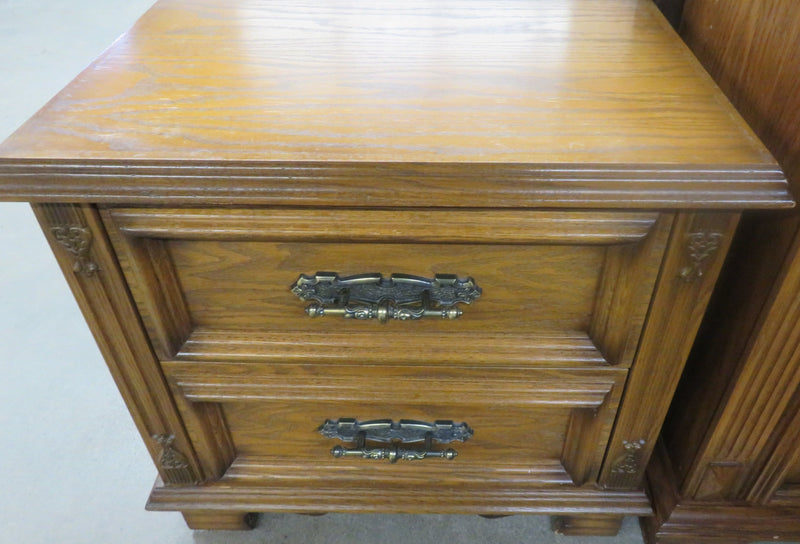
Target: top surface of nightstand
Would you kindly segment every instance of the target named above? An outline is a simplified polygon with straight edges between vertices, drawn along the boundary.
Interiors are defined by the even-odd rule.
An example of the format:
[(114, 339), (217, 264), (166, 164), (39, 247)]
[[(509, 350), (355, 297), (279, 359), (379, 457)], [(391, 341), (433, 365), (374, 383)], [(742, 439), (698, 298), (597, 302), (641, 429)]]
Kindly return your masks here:
[[(247, 170), (302, 165), (396, 165), (447, 165), (461, 165), (459, 177), (473, 164), (476, 177), (487, 178), (486, 165), (509, 165), (538, 173), (552, 166), (563, 173), (602, 171), (598, 179), (611, 182), (652, 180), (758, 182), (759, 187), (739, 185), (716, 204), (750, 201), (769, 207), (789, 203), (778, 166), (648, 0), (508, 0), (489, 4), (467, 0), (422, 1), (268, 2), (253, 0), (161, 0), (131, 29), (0, 147), (0, 197), (25, 198), (18, 175), (42, 175), (43, 166), (142, 166), (159, 175), (237, 164)], [(120, 179), (120, 171), (105, 170), (93, 176)], [(565, 175), (557, 173), (544, 178), (558, 180)], [(680, 200), (665, 198), (658, 206)], [(741, 196), (753, 189), (758, 197)]]

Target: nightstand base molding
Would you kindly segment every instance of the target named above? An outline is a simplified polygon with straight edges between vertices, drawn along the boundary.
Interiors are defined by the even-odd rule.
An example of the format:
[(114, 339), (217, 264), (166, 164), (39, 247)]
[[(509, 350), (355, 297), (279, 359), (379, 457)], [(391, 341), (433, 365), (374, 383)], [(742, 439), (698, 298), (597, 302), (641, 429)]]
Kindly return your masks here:
[(608, 491), (589, 486), (582, 488), (553, 488), (487, 491), (485, 487), (430, 490), (419, 489), (412, 493), (390, 495), (382, 488), (321, 487), (298, 493), (295, 487), (232, 486), (223, 483), (194, 486), (164, 486), (159, 479), (149, 498), (147, 509), (153, 511), (265, 512), (318, 513), (408, 513), (502, 515), (523, 514), (543, 514), (579, 516), (585, 515), (626, 516), (649, 516), (653, 513), (644, 491)]

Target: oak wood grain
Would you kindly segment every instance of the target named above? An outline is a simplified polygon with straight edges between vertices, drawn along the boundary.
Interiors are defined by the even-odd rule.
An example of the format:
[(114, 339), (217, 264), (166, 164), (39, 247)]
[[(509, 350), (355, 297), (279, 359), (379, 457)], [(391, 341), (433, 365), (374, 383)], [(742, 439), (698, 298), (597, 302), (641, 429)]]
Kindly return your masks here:
[[(463, 0), (392, 2), (361, 1), (335, 7), (318, 0), (270, 3), (242, 0), (234, 6), (217, 0), (162, 0), (97, 60), (0, 147), (0, 194), (3, 198), (149, 202), (168, 195), (183, 201), (346, 205), (360, 191), (372, 195), (372, 205), (414, 205), (421, 198), (436, 205), (604, 205), (620, 207), (622, 191), (650, 206), (698, 206), (698, 199), (716, 206), (791, 206), (773, 159), (700, 67), (649, 0), (535, 0), (503, 0), (488, 9)], [(230, 179), (243, 170), (251, 188), (213, 186), (214, 171)], [(586, 177), (610, 181), (598, 194), (577, 190)], [(667, 187), (665, 192), (654, 191), (653, 180)]]
[[(759, 214), (745, 215), (696, 346), (664, 427), (665, 455), (657, 457), (649, 470), (657, 517), (644, 524), (650, 542), (748, 542), (756, 540), (796, 540), (800, 535), (797, 488), (800, 448), (797, 433), (800, 398), (798, 392), (797, 316), (800, 218), (796, 213), (769, 217)], [(797, 129), (800, 116), (800, 5), (790, 0), (737, 1), (686, 0), (682, 30), (684, 38), (733, 103), (783, 166), (795, 193), (800, 186), (800, 140)]]
[(699, 167), (680, 164), (531, 164), (509, 163), (402, 163), (328, 162), (324, 163), (233, 161), (149, 161), (140, 159), (92, 161), (0, 158), (0, 196), (2, 200), (162, 205), (166, 198), (172, 205), (303, 205), (352, 207), (358, 201), (375, 207), (418, 206), (476, 207), (629, 208), (635, 202), (637, 208), (680, 208), (684, 209), (731, 208), (789, 208), (794, 205), (783, 172), (775, 164), (735, 167), (716, 163)]
[(534, 3), (508, 0), (493, 4), (491, 10), (462, 0), (402, 3), (366, 1), (337, 6), (319, 1), (265, 3), (247, 0), (231, 5), (215, 0), (161, 0), (136, 25), (9, 140), (2, 148), (2, 156), (47, 158), (242, 159), (309, 161), (424, 162), (691, 163), (770, 164), (770, 157), (730, 105), (725, 102), (651, 2), (642, 0), (538, 0)]
[(127, 236), (166, 239), (223, 240), (262, 240), (332, 242), (352, 241), (359, 242), (539, 244), (621, 244), (638, 242), (648, 234), (658, 218), (657, 213), (570, 211), (457, 209), (408, 209), (378, 210), (277, 208), (220, 209), (210, 208), (110, 208), (106, 213), (108, 220)]
[[(181, 416), (149, 342), (141, 327), (140, 319), (134, 303), (124, 286), (122, 275), (96, 210), (89, 206), (44, 204), (32, 207), (44, 231), (68, 283), (104, 357), (148, 450), (157, 466), (161, 450), (152, 435), (174, 435), (175, 446), (187, 460), (195, 478), (199, 481), (220, 477), (231, 460), (218, 452), (207, 435), (200, 433), (190, 438), (184, 428), (184, 418), (195, 420), (197, 416), (191, 411)], [(58, 241), (54, 229), (75, 228), (84, 229), (91, 234), (91, 242), (87, 248), (86, 259), (98, 268), (91, 275), (87, 274), (85, 266), (76, 271), (75, 255)]]
[(597, 407), (593, 408), (572, 409), (564, 439), (564, 443), (561, 455), (561, 463), (575, 485), (580, 486), (596, 479), (603, 460), (596, 457), (598, 451), (605, 452), (608, 436), (608, 431), (605, 427), (606, 423), (601, 416)]
[[(477, 433), (465, 443), (452, 445), (461, 453), (453, 462), (428, 461), (420, 464), (434, 467), (428, 477), (440, 481), (462, 478), (465, 469), (474, 475), (467, 480), (474, 480), (482, 474), (499, 484), (503, 479), (502, 473), (514, 466), (530, 466), (562, 459), (573, 480), (588, 480), (599, 468), (626, 374), (624, 370), (582, 371), (535, 370), (515, 371), (498, 369), (489, 376), (479, 369), (453, 368), (433, 371), (424, 367), (339, 366), (332, 368), (315, 366), (187, 363), (164, 362), (164, 369), (179, 391), (195, 402), (221, 402), (238, 456), (306, 459), (308, 479), (317, 473), (316, 459), (327, 459), (333, 443), (315, 431), (325, 420), (351, 416), (363, 420), (390, 418), (432, 421), (443, 419), (467, 422)], [(381, 485), (383, 473), (413, 475), (420, 463), (401, 463), (359, 474), (358, 479), (368, 479), (371, 485)], [(389, 466), (360, 459), (342, 459), (340, 465), (355, 470), (362, 466)], [(585, 409), (593, 412), (583, 426), (573, 425)], [(412, 485), (413, 478), (398, 484)], [(520, 473), (514, 479), (525, 479)]]
[(729, 98), (778, 160), (785, 171), (795, 193), (800, 189), (800, 137), (796, 128), (800, 123), (800, 108), (798, 104), (800, 93), (800, 59), (797, 54), (800, 44), (800, 10), (795, 2), (788, 0), (766, 0), (759, 2), (744, 0), (737, 0), (724, 9), (711, 0), (686, 0), (681, 32), (686, 41)]
[[(246, 493), (255, 488), (273, 486), (278, 492), (302, 482), (309, 491), (337, 486), (341, 488), (351, 487), (376, 490), (368, 481), (376, 479), (393, 489), (409, 492), (420, 491), (433, 484), (443, 487), (455, 482), (442, 479), (442, 467), (440, 463), (418, 463), (414, 466), (397, 465), (387, 468), (384, 463), (343, 463), (329, 455), (315, 458), (313, 472), (308, 471), (308, 460), (275, 455), (269, 456), (238, 456), (220, 481), (224, 485), (241, 487)], [(484, 466), (477, 469), (473, 466), (456, 466), (444, 467), (449, 478), (457, 477), (459, 487), (468, 487), (476, 489), (483, 486), (498, 492), (503, 485), (536, 490), (559, 488), (576, 489), (560, 460), (553, 458), (500, 466)]]
[[(245, 511), (526, 513), (593, 514), (573, 525), (609, 531), (619, 515), (650, 513), (644, 493), (597, 486), (636, 488), (741, 209), (792, 206), (784, 177), (778, 166), (648, 0), (503, 0), (489, 8), (465, 0), (356, 2), (335, 7), (320, 0), (286, 1), (161, 0), (123, 37), (0, 147), (0, 198), (49, 202), (83, 218), (102, 243), (85, 255), (78, 245), (60, 259), (66, 274), (110, 273), (100, 279), (70, 279), (102, 343), (124, 346), (119, 353), (104, 346), (136, 420), (176, 426), (176, 441), (205, 485), (155, 485), (149, 508), (181, 510), (193, 527), (241, 527)], [(472, 275), (485, 291), (458, 322), (366, 323), (308, 319), (288, 288), (299, 274), (319, 271)], [(477, 431), (453, 462), (393, 465), (329, 458), (330, 443), (315, 431), (323, 419), (340, 417), (467, 420)], [(52, 246), (71, 242), (72, 231), (57, 232)], [(688, 245), (694, 226), (712, 231)]]
[(263, 333), (197, 328), (176, 355), (177, 360), (215, 362), (236, 362), (311, 363), (336, 365), (353, 361), (365, 361), (371, 364), (382, 363), (438, 366), (452, 364), (466, 365), (464, 354), (469, 354), (468, 365), (484, 369), (503, 365), (566, 368), (607, 366), (607, 362), (587, 334), (575, 331), (540, 334), (513, 335), (472, 331), (468, 334), (441, 334), (436, 332), (416, 331), (413, 336), (402, 330), (380, 330), (380, 350), (374, 348), (375, 336), (371, 331), (302, 331), (302, 344), (295, 337), (284, 332)]
[[(193, 323), (198, 327), (233, 330), (288, 331), (371, 332), (376, 335), (401, 328), (406, 332), (431, 330), (456, 334), (468, 331), (504, 332), (586, 330), (589, 324), (605, 249), (601, 247), (527, 246), (431, 244), (427, 245), (379, 243), (374, 244), (293, 242), (239, 242), (175, 240), (168, 242), (168, 250)], [(381, 273), (386, 277), (398, 273), (432, 278), (437, 274), (454, 274), (461, 278), (471, 277), (484, 292), (472, 304), (461, 304), (464, 314), (457, 320), (429, 319), (381, 324), (376, 321), (348, 320), (334, 316), (311, 318), (303, 311), (309, 305), (293, 294), (289, 288), (303, 274), (312, 275), (319, 271), (337, 272), (341, 277), (367, 273)]]
[(591, 337), (610, 364), (629, 366), (635, 355), (648, 309), (650, 305), (654, 287), (662, 262), (666, 245), (674, 218), (669, 214), (662, 214), (647, 239), (638, 244), (616, 245), (608, 249), (599, 284), (589, 331)]
[(293, 487), (270, 486), (232, 487), (224, 481), (199, 487), (165, 487), (157, 481), (147, 505), (147, 509), (159, 511), (202, 509), (267, 512), (271, 511), (288, 512), (414, 513), (501, 514), (517, 513), (538, 514), (591, 513), (609, 515), (652, 515), (652, 510), (643, 491), (604, 491), (592, 486), (577, 488), (560, 486), (548, 487), (528, 486), (497, 488), (482, 486), (459, 486), (448, 489), (448, 500), (443, 501), (439, 490), (416, 486), (388, 503), (381, 501), (382, 490), (369, 487), (343, 487), (336, 485), (313, 489), (299, 495)]
[[(486, 364), (498, 364), (524, 349), (545, 346), (529, 336), (580, 336), (587, 330), (609, 363), (630, 366), (672, 221), (669, 215), (575, 211), (548, 211), (430, 210), (205, 209), (108, 208), (102, 212), (148, 329), (169, 360), (189, 337), (185, 327), (170, 326), (178, 315), (194, 330), (218, 331), (229, 356), (251, 347), (255, 357), (299, 357), (302, 346), (293, 347), (294, 355), (280, 345), (268, 347), (278, 331), (303, 340), (311, 360), (334, 358), (338, 346), (351, 345), (350, 359), (372, 345), (362, 360), (373, 362), (412, 358), (403, 335), (413, 333), (417, 349), (435, 363), (443, 339), (429, 333), (447, 333), (446, 349), (464, 356), (490, 339), (485, 334), (501, 335), (485, 354)], [(301, 310), (306, 305), (290, 294), (287, 286), (300, 275), (330, 269), (344, 276), (372, 271), (377, 262), (383, 275), (399, 272), (430, 277), (439, 272), (474, 278), (484, 293), (456, 323), (435, 320), (377, 325), (330, 318), (311, 320)], [(547, 362), (547, 354), (529, 352), (527, 360), (553, 364), (567, 361), (561, 356)], [(332, 353), (309, 340), (322, 333), (330, 334)], [(338, 340), (343, 332), (353, 336)]]
[[(742, 477), (724, 483), (719, 481), (714, 492), (719, 496), (735, 497), (749, 492), (743, 487), (745, 480), (755, 478), (764, 461), (751, 464), (768, 452), (764, 447), (791, 395), (796, 368), (788, 354), (793, 345), (786, 314), (796, 293), (791, 286), (794, 281), (800, 219), (796, 214), (774, 218), (760, 216), (746, 217), (718, 293), (712, 306), (705, 340), (699, 347), (679, 392), (685, 408), (676, 410), (667, 427), (666, 437), (687, 497), (696, 495), (709, 462), (724, 460), (743, 463)], [(800, 10), (794, 2), (772, 0), (765, 2), (737, 1), (731, 9), (721, 10), (712, 2), (688, 0), (682, 33), (697, 55), (783, 165), (794, 190), (800, 187), (800, 143), (796, 128), (800, 113), (800, 60), (794, 53), (800, 45)], [(730, 380), (708, 380), (707, 375), (730, 375)], [(770, 350), (768, 367), (762, 368), (766, 348)], [(709, 381), (712, 387), (701, 390), (694, 384)], [(772, 394), (756, 395), (763, 388)], [(770, 488), (775, 489), (775, 472)], [(762, 501), (769, 494), (759, 493)]]
[[(453, 460), (427, 459), (420, 463), (379, 461), (357, 458), (341, 458), (338, 466), (358, 472), (366, 464), (373, 469), (361, 475), (363, 487), (383, 488), (388, 497), (400, 493), (386, 488), (381, 473), (409, 474), (419, 470), (416, 465), (432, 466), (434, 480), (457, 485), (464, 471), (479, 474), (490, 471), (500, 484), (503, 477), (499, 474), (505, 466), (535, 465), (542, 461), (560, 460), (571, 412), (569, 408), (530, 405), (520, 406), (503, 400), (497, 405), (471, 403), (468, 398), (446, 405), (437, 401), (434, 394), (418, 396), (416, 400), (407, 400), (402, 391), (392, 397), (376, 402), (353, 399), (349, 401), (330, 401), (322, 397), (311, 402), (301, 401), (290, 404), (283, 402), (230, 400), (223, 405), (226, 420), (239, 456), (287, 457), (305, 461), (309, 478), (320, 470), (314, 461), (329, 459), (333, 446), (344, 445), (341, 441), (325, 438), (316, 429), (327, 420), (351, 417), (364, 421), (379, 419), (410, 419), (420, 421), (452, 420), (466, 423), (475, 430), (475, 435), (462, 444), (435, 445), (434, 449), (454, 448), (459, 455)], [(591, 454), (595, 458), (604, 451), (595, 447)], [(330, 481), (337, 473), (320, 475)], [(407, 481), (402, 486), (407, 489), (415, 484)], [(606, 411), (604, 419), (614, 415)], [(347, 448), (356, 445), (344, 443)]]
[[(131, 281), (144, 283), (140, 287), (132, 289), (140, 314), (145, 322), (156, 353), (161, 359), (169, 358), (175, 355), (190, 334), (194, 327), (167, 248), (164, 244), (158, 241), (134, 241), (124, 247), (125, 251), (118, 251), (118, 257), (122, 268), (135, 270), (135, 272), (127, 274)], [(136, 299), (137, 294), (145, 291), (152, 296)], [(109, 236), (113, 238), (117, 234), (110, 230)], [(117, 241), (114, 246), (123, 249)]]
[(682, 495), (673, 469), (674, 463), (670, 459), (666, 448), (662, 444), (656, 450), (647, 471), (648, 487), (653, 498), (654, 516), (640, 518), (645, 540), (648, 544), (746, 544), (756, 541), (795, 541), (798, 533), (797, 522), (800, 513), (796, 501), (766, 505), (747, 504), (742, 502), (711, 500), (698, 500)]
[[(739, 220), (738, 213), (707, 213), (703, 214), (678, 214), (675, 220), (649, 313), (627, 384), (626, 394), (612, 436), (600, 480), (602, 485), (613, 488), (640, 485), (648, 459), (653, 450), (661, 427), (710, 297), (715, 282)], [(709, 234), (714, 234), (716, 243), (700, 262), (695, 261), (697, 253), (691, 242), (696, 232), (704, 238)], [(660, 312), (653, 312), (652, 308), (665, 308)], [(693, 273), (686, 277), (687, 266)]]
[(315, 364), (258, 364), (250, 362), (163, 361), (163, 369), (185, 397), (195, 402), (223, 402), (227, 400), (311, 401), (324, 398), (330, 401), (351, 402), (356, 399), (375, 403), (404, 395), (410, 398), (423, 398), (427, 395), (435, 395), (437, 403), (461, 403), (468, 399), (475, 403), (552, 406), (558, 408), (584, 408), (595, 409), (610, 399), (609, 392), (624, 379), (626, 372), (620, 369), (495, 368), (489, 373), (479, 366), (470, 366), (468, 361), (439, 368), (404, 365), (358, 365), (341, 363), (334, 366)]

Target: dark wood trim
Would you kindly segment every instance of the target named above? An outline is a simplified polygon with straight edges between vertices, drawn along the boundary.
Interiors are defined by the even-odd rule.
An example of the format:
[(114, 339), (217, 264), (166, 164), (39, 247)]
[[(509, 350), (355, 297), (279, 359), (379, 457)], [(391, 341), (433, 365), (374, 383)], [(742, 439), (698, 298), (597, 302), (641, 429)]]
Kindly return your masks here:
[(684, 0), (653, 0), (656, 5), (665, 17), (676, 30), (679, 28), (681, 22)]
[(704, 501), (694, 501), (680, 496), (671, 463), (665, 448), (661, 444), (656, 450), (647, 471), (647, 483), (653, 498), (655, 516), (640, 519), (646, 544), (744, 544), (758, 540), (775, 541), (796, 539), (800, 531), (800, 507), (791, 507), (783, 505), (750, 505), (743, 503)]

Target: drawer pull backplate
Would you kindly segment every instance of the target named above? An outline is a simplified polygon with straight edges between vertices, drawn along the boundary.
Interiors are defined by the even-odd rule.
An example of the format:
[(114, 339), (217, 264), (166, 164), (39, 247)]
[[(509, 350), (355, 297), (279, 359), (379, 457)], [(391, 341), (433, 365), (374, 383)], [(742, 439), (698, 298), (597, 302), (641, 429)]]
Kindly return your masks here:
[[(387, 419), (362, 422), (351, 418), (341, 418), (337, 420), (327, 420), (320, 426), (319, 431), (325, 437), (356, 443), (356, 447), (351, 449), (338, 445), (331, 450), (333, 457), (358, 457), (366, 459), (387, 459), (393, 463), (399, 460), (418, 460), (428, 458), (442, 458), (450, 460), (456, 457), (457, 453), (454, 449), (432, 450), (433, 442), (444, 443), (468, 440), (474, 432), (466, 423), (455, 423), (451, 421), (436, 421), (432, 424), (420, 421), (408, 420), (401, 420), (396, 423)], [(366, 446), (367, 441), (392, 444), (387, 447), (370, 448)], [(424, 449), (405, 448), (402, 444), (424, 442)]]
[(457, 303), (469, 304), (481, 296), (481, 290), (470, 277), (463, 279), (451, 274), (438, 274), (432, 279), (402, 274), (392, 274), (388, 279), (379, 274), (362, 274), (341, 278), (334, 272), (318, 272), (313, 276), (301, 275), (290, 289), (303, 301), (316, 301), (305, 308), (310, 317), (337, 315), (353, 319), (376, 319), (384, 324), (388, 319), (415, 320), (424, 317), (437, 317), (445, 319), (457, 319), (463, 312)]

